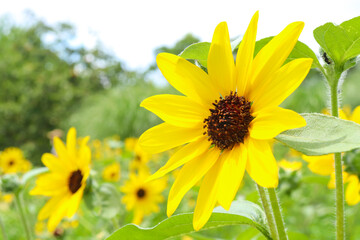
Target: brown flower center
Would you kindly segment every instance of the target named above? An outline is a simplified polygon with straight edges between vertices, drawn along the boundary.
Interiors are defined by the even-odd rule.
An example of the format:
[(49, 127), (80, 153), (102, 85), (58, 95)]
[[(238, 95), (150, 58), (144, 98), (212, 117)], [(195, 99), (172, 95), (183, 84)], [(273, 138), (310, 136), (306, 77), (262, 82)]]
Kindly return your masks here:
[(142, 188), (138, 189), (138, 191), (136, 193), (138, 198), (141, 199), (145, 197), (146, 195), (146, 191)]
[(77, 192), (81, 186), (82, 181), (83, 177), (82, 172), (80, 170), (76, 170), (71, 173), (69, 180), (69, 189), (73, 194)]
[(10, 159), (9, 163), (8, 161), (8, 166), (10, 167), (14, 165), (15, 163), (14, 159)]
[(220, 98), (219, 102), (216, 99), (214, 104), (215, 108), (210, 110), (210, 116), (204, 120), (204, 127), (206, 130), (203, 135), (208, 135), (208, 140), (212, 142), (212, 144), (222, 150), (228, 149), (231, 150), (235, 144), (242, 143), (244, 142), (244, 139), (247, 135), (249, 131), (249, 124), (254, 118), (251, 114), (251, 102), (247, 101), (243, 96), (239, 97), (235, 91), (235, 93), (231, 92), (230, 94), (224, 98)]

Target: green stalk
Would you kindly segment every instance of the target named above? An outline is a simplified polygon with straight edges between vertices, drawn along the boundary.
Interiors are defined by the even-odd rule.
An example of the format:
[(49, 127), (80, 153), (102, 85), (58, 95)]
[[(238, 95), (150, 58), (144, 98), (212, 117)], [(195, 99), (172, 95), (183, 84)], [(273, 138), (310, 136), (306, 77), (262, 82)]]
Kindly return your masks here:
[[(336, 240), (345, 240), (345, 222), (344, 199), (344, 189), (343, 185), (342, 164), (342, 160), (341, 153), (334, 153), (335, 162), (336, 196)], [(341, 76), (335, 76), (334, 80), (330, 86), (331, 88), (331, 110), (332, 116), (339, 117), (338, 104), (338, 81)]]
[(20, 193), (18, 192), (14, 194), (15, 196), (15, 203), (17, 207), (17, 209), (19, 213), (21, 220), (22, 223), (25, 231), (26, 237), (27, 240), (31, 240), (32, 239), (30, 230), (29, 229), (24, 212), (23, 207), (21, 204), (20, 198), (19, 195)]
[(273, 213), (277, 228), (278, 232), (278, 239), (281, 240), (288, 240), (288, 237), (287, 237), (284, 224), (280, 209), (280, 208), (277, 196), (275, 190), (275, 188), (268, 188), (268, 192), (270, 200), (271, 205), (273, 210)]
[(258, 192), (260, 196), (261, 200), (266, 216), (270, 231), (271, 235), (271, 236), (274, 240), (278, 240), (279, 239), (276, 227), (276, 225), (274, 217), (272, 213), (272, 211), (265, 189), (257, 184), (256, 184)]
[(3, 240), (8, 240), (7, 234), (6, 233), (4, 224), (1, 217), (0, 218), (0, 226), (2, 234), (2, 236)]

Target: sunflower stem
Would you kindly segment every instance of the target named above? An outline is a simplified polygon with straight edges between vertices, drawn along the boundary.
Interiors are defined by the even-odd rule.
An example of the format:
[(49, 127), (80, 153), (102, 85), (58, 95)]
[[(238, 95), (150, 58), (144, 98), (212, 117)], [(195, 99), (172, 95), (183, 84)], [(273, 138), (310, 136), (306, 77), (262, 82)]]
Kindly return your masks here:
[(31, 234), (31, 232), (28, 226), (26, 218), (24, 212), (23, 207), (20, 200), (20, 192), (17, 192), (13, 195), (15, 195), (15, 203), (21, 219), (21, 221), (23, 225), (25, 231), (26, 237), (27, 240), (31, 240), (32, 239)]
[[(336, 196), (336, 240), (345, 240), (345, 222), (344, 199), (344, 192), (343, 181), (342, 168), (343, 170), (341, 153), (335, 153), (334, 156), (335, 162)], [(338, 97), (338, 84), (341, 74), (335, 74), (329, 77), (333, 77), (330, 85), (331, 93), (331, 110), (332, 116), (338, 117), (339, 115), (338, 106), (339, 108)]]
[(280, 240), (288, 240), (288, 238), (285, 229), (284, 223), (281, 212), (277, 196), (275, 190), (275, 188), (267, 188), (271, 205), (273, 210), (273, 214), (276, 224), (277, 228), (278, 238)]
[(260, 196), (263, 207), (265, 212), (271, 235), (274, 240), (278, 240), (279, 238), (277, 232), (275, 220), (273, 215), (272, 211), (266, 192), (264, 188), (257, 184), (256, 184), (258, 192)]
[(0, 225), (2, 236), (2, 237), (4, 240), (8, 240), (7, 234), (6, 233), (4, 224), (0, 215)]

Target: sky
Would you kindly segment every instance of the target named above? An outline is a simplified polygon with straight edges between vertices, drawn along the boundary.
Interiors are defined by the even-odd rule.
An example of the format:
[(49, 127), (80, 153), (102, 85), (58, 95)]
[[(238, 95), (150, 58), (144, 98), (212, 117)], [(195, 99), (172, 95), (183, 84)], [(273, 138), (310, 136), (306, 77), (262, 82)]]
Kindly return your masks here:
[(288, 24), (295, 21), (305, 21), (305, 27), (299, 39), (308, 45), (317, 53), (319, 48), (312, 35), (313, 29), (327, 22), (333, 22), (337, 24), (360, 15), (360, 0), (304, 0), (300, 1), (282, 0), (255, 0), (251, 1), (207, 0), (184, 0), (180, 1), (164, 0), (117, 0), (104, 0), (100, 1), (86, 0), (67, 0), (57, 1), (35, 0), (13, 0), (3, 2), (0, 6), (0, 16), (5, 14), (9, 15), (19, 24), (24, 22), (24, 10), (31, 10), (39, 18), (50, 24), (66, 21), (73, 24), (77, 31), (77, 43), (91, 48), (99, 41), (108, 50), (118, 57), (131, 70), (142, 70), (155, 61), (154, 49), (161, 46), (172, 46), (186, 34), (191, 33), (204, 41), (211, 41), (213, 31), (218, 23), (226, 21), (229, 27), (230, 37), (235, 37), (244, 33), (253, 14), (259, 9), (259, 18), (257, 39), (276, 35)]

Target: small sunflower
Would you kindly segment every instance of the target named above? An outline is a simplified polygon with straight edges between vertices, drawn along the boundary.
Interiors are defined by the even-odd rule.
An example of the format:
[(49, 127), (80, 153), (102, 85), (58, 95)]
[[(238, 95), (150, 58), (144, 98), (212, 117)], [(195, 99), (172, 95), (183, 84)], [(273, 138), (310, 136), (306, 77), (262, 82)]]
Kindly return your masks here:
[(161, 53), (157, 56), (157, 64), (167, 81), (185, 96), (163, 94), (144, 99), (141, 106), (155, 113), (165, 122), (146, 131), (139, 139), (139, 143), (143, 149), (151, 153), (162, 152), (175, 147), (187, 144), (174, 154), (165, 165), (150, 178), (157, 178), (183, 165), (179, 176), (175, 181), (169, 194), (167, 214), (172, 215), (186, 192), (204, 176), (200, 189), (195, 210), (193, 224), (195, 230), (199, 230), (208, 220), (217, 202), (226, 209), (229, 209), (242, 180), (245, 170), (255, 182), (264, 187), (273, 188), (278, 185), (278, 167), (269, 143), (275, 136), (286, 130), (305, 126), (307, 121), (295, 112), (277, 106), (292, 93), (302, 82), (311, 68), (312, 59), (297, 59), (283, 65), (295, 45), (304, 25), (304, 22), (295, 22), (289, 25), (254, 56), (258, 17), (258, 11), (253, 17), (238, 49), (235, 64), (231, 47), (227, 25), (224, 21), (216, 27), (210, 47), (207, 63), (208, 73), (184, 59), (173, 54)]
[(121, 173), (120, 170), (120, 164), (118, 163), (114, 163), (106, 167), (105, 168), (102, 173), (103, 179), (107, 181), (115, 182), (119, 181)]
[(292, 171), (296, 171), (300, 169), (301, 169), (302, 165), (302, 162), (298, 161), (289, 161), (285, 159), (283, 159), (278, 162), (278, 166), (284, 169), (284, 170), (292, 172)]
[(165, 190), (167, 184), (167, 180), (163, 178), (155, 181), (145, 182), (150, 175), (144, 171), (140, 171), (138, 175), (134, 173), (130, 173), (130, 180), (126, 181), (125, 185), (121, 187), (121, 191), (126, 195), (122, 199), (122, 201), (126, 206), (127, 211), (134, 210), (134, 217), (132, 222), (135, 224), (140, 224), (144, 216), (160, 210), (158, 204), (164, 201), (164, 197), (160, 194)]
[(148, 161), (149, 162), (151, 155), (140, 148), (139, 145), (136, 145), (133, 152), (134, 154), (134, 156), (130, 164), (130, 170), (132, 171), (136, 170), (139, 171), (143, 170), (144, 171), (148, 171), (149, 169), (147, 165)]
[(89, 137), (83, 138), (78, 147), (77, 145), (76, 132), (75, 128), (71, 128), (67, 135), (66, 145), (57, 137), (54, 138), (54, 145), (57, 156), (47, 153), (43, 154), (42, 159), (43, 164), (48, 167), (50, 172), (42, 175), (37, 178), (35, 188), (29, 193), (32, 195), (42, 195), (50, 197), (50, 199), (40, 211), (38, 216), (38, 220), (41, 221), (48, 218), (47, 228), (49, 232), (53, 232), (63, 217), (71, 218), (76, 212), (79, 206), (90, 171), (91, 155), (91, 151), (87, 144)]
[(13, 147), (9, 147), (4, 150), (4, 151), (0, 153), (0, 166), (4, 174), (22, 172), (27, 172), (31, 167), (31, 163), (27, 160), (24, 157), (22, 150), (18, 148)]

